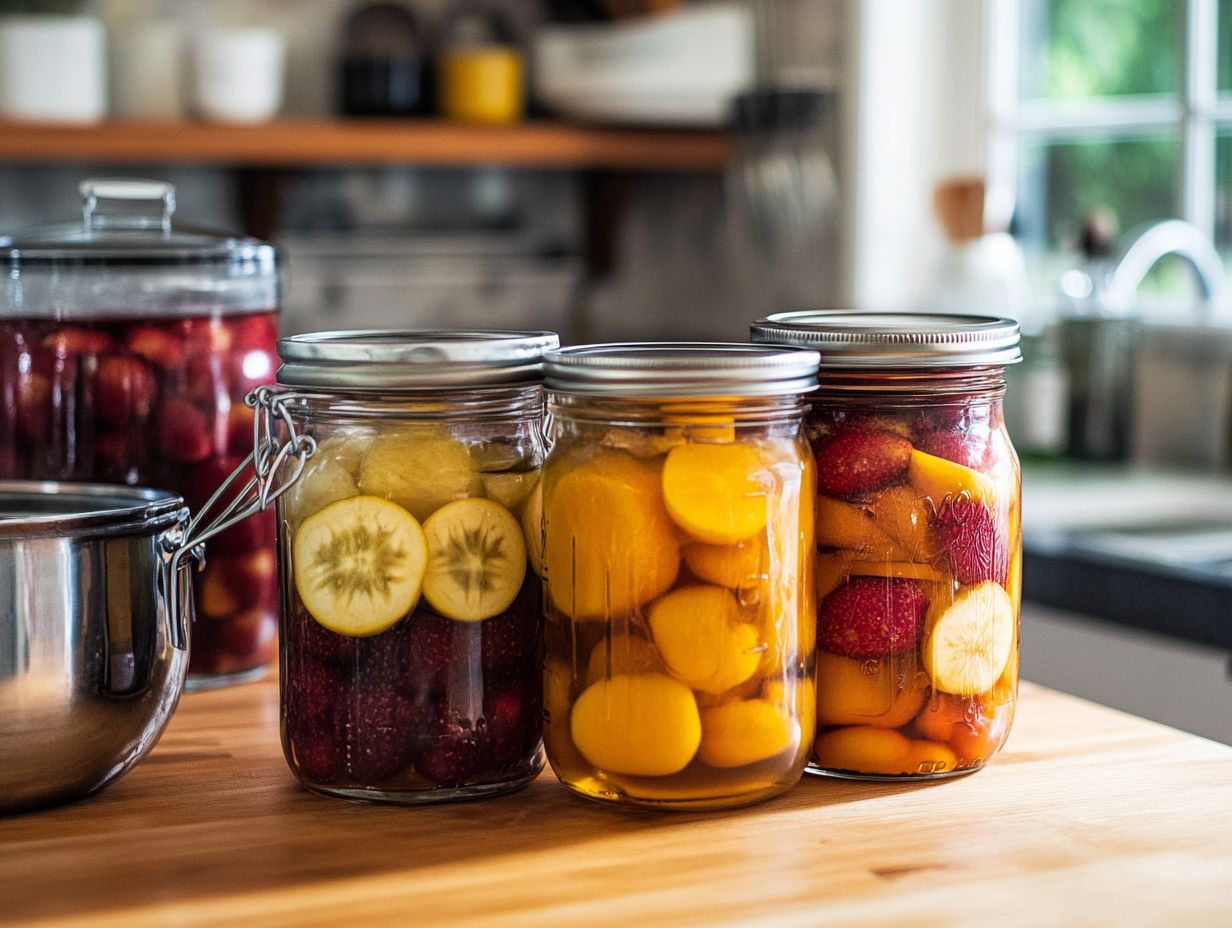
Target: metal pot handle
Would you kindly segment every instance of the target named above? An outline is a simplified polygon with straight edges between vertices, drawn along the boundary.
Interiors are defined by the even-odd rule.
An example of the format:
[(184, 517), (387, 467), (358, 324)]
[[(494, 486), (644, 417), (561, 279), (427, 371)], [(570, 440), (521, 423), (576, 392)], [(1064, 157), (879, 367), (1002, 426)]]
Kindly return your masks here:
[[(168, 601), (172, 624), (172, 644), (185, 650), (188, 639), (188, 608), (181, 604), (181, 572), (194, 563), (200, 567), (205, 563), (204, 544), (209, 539), (268, 507), (298, 480), (308, 460), (317, 450), (315, 439), (297, 432), (287, 405), (301, 398), (300, 394), (281, 392), (272, 386), (259, 386), (246, 396), (244, 403), (255, 411), (253, 451), (222, 483), (194, 516), (164, 535), (163, 544), (169, 570)], [(292, 457), (295, 461), (294, 470), (281, 478), (277, 475)], [(286, 441), (279, 441), (280, 426), (286, 432)], [(240, 487), (240, 479), (251, 470), (252, 474)]]

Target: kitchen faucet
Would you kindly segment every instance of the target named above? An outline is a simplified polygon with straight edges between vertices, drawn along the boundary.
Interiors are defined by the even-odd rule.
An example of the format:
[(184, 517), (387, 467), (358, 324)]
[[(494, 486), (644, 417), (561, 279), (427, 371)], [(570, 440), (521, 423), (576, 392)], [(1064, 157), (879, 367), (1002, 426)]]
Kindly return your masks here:
[(1224, 282), (1223, 262), (1210, 239), (1198, 227), (1181, 220), (1167, 220), (1152, 225), (1134, 239), (1108, 276), (1093, 280), (1093, 290), (1072, 316), (1062, 320), (1061, 337), (1069, 382), (1068, 451), (1073, 458), (1123, 460), (1129, 456), (1133, 430), (1132, 414), (1133, 404), (1134, 362), (1138, 339), (1138, 291), (1144, 278), (1162, 257), (1176, 255), (1188, 261), (1196, 275), (1201, 301), (1194, 321), (1212, 323)]
[(1213, 243), (1199, 228), (1185, 221), (1173, 219), (1154, 224), (1139, 235), (1126, 250), (1111, 275), (1105, 296), (1104, 312), (1109, 315), (1126, 316), (1134, 314), (1138, 289), (1149, 271), (1165, 256), (1175, 255), (1186, 260), (1194, 270), (1202, 300), (1200, 314), (1201, 321), (1210, 321), (1224, 284), (1224, 272), (1222, 260)]

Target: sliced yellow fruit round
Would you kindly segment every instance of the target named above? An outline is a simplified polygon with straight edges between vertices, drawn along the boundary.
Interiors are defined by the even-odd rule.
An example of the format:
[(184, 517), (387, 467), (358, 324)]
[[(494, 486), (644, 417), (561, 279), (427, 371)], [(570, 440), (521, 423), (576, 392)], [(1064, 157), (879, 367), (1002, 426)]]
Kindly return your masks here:
[(700, 716), (693, 694), (683, 683), (663, 674), (620, 675), (591, 684), (576, 700), (571, 713), (570, 730), (576, 749), (600, 771), (639, 776), (668, 776), (683, 770), (693, 759), (701, 740)]
[(479, 498), (461, 500), (443, 505), (424, 523), (423, 530), (427, 540), (428, 564), (423, 583), (423, 596), (433, 608), (446, 617), (461, 621), (479, 621), (499, 614), (510, 606), (520, 590), (527, 569), (527, 554), (521, 526), (508, 510), (492, 500)]
[[(562, 461), (560, 475), (547, 474), (544, 492), (544, 564), (550, 601), (558, 610), (575, 619), (609, 619), (630, 613), (671, 588), (679, 571), (680, 555), (676, 529), (663, 505), (658, 468), (620, 453), (605, 451), (574, 467)], [(527, 502), (527, 513), (532, 509), (533, 497)]]
[(771, 505), (767, 499), (775, 483), (758, 449), (748, 444), (689, 443), (675, 448), (668, 454), (663, 467), (662, 484), (666, 506), (673, 520), (694, 538), (716, 545), (734, 544), (747, 539), (764, 530)]
[(428, 558), (424, 531), (412, 514), (390, 501), (370, 496), (358, 496), (332, 503), (304, 520), (291, 542), (295, 587), (306, 609), (320, 624), (338, 633), (353, 636), (368, 636), (386, 630), (412, 610), (419, 600)]
[(1010, 597), (1000, 585), (991, 580), (974, 586), (963, 588), (948, 602), (942, 601), (931, 609), (926, 619), (922, 656), (925, 669), (935, 690), (958, 695), (974, 695), (988, 691), (1002, 674), (1011, 656), (1016, 635), (1014, 609)]
[(400, 505), (421, 521), (449, 502), (482, 495), (483, 485), (470, 454), (464, 445), (435, 431), (412, 430), (384, 435), (374, 440), (364, 457), (359, 470), (358, 485), (362, 493), (386, 498)]
[(718, 695), (748, 680), (756, 671), (761, 660), (763, 647), (757, 625), (743, 621), (743, 610), (735, 594), (726, 588), (709, 585), (697, 585), (676, 589), (653, 602), (646, 612), (656, 647), (673, 675), (701, 692)]
[(711, 767), (726, 768), (740, 767), (777, 756), (798, 742), (800, 732), (798, 724), (786, 707), (764, 699), (731, 700), (701, 712), (702, 737), (698, 758)]

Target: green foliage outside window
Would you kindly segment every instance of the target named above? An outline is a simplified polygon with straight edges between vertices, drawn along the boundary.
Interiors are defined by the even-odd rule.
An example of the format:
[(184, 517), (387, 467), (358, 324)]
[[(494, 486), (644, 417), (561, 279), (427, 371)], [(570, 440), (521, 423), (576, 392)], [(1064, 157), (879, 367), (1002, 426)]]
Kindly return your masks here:
[[(1022, 0), (1023, 45), (1022, 50), (1022, 97), (1076, 99), (1103, 96), (1176, 94), (1181, 84), (1182, 24), (1184, 20), (1184, 0)], [(1224, 7), (1232, 6), (1227, 0), (1220, 0)]]

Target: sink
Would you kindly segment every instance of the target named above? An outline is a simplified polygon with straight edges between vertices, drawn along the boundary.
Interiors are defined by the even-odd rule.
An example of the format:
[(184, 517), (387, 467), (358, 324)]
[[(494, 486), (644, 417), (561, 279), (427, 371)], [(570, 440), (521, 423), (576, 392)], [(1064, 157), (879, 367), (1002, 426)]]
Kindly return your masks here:
[(1066, 464), (1024, 467), (1023, 495), (1024, 597), (1038, 602), (1197, 643), (1213, 644), (1232, 651), (1232, 482), (1224, 477), (1147, 469), (1095, 467)]

